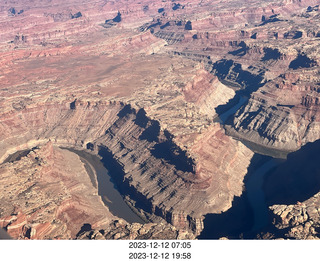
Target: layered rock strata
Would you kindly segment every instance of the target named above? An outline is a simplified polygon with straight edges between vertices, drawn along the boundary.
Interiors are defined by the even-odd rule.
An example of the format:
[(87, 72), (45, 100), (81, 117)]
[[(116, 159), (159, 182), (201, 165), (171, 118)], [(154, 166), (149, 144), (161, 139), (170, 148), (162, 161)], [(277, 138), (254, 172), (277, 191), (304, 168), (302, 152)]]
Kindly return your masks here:
[(176, 239), (180, 240), (189, 239), (196, 239), (192, 233), (178, 231), (176, 228), (168, 224), (164, 224), (162, 223), (158, 224), (150, 223), (144, 225), (136, 223), (132, 224), (128, 224), (122, 220), (116, 220), (110, 224), (107, 228), (103, 229), (97, 230), (92, 229), (87, 231), (81, 232), (77, 237), (77, 239), (90, 239), (99, 240), (108, 239), (131, 240), (144, 240), (148, 239), (157, 240), (161, 240)]
[(217, 77), (215, 77), (211, 74), (204, 70), (199, 70), (193, 80), (193, 81), (188, 83), (183, 89), (183, 93), (186, 101), (196, 104), (199, 109), (200, 113), (210, 116), (215, 116), (215, 110), (219, 105), (226, 104), (235, 94), (233, 90), (227, 87), (220, 82)]
[(270, 148), (277, 148), (282, 150), (293, 151), (298, 149), (308, 142), (312, 142), (320, 138), (319, 133), (320, 124), (319, 111), (319, 92), (318, 83), (319, 79), (316, 75), (317, 69), (312, 69), (308, 70), (302, 70), (281, 75), (272, 82), (270, 82), (253, 94), (247, 104), (240, 109), (235, 115), (231, 125), (228, 129), (232, 135), (248, 140), (252, 141)]
[(272, 215), (277, 232), (274, 233), (276, 238), (279, 237), (293, 239), (320, 239), (319, 234), (320, 216), (318, 211), (320, 205), (319, 196), (319, 192), (312, 197), (304, 202), (300, 202), (294, 205), (275, 205), (270, 207), (270, 211), (272, 211)]
[(137, 110), (128, 105), (106, 101), (84, 101), (76, 100), (70, 103), (60, 103), (44, 104), (38, 107), (29, 106), (23, 110), (9, 112), (2, 117), (1, 126), (6, 129), (6, 135), (2, 137), (2, 160), (17, 150), (30, 148), (50, 140), (57, 145), (89, 149), (107, 160), (115, 160), (119, 171), (116, 178), (120, 181), (120, 186), (124, 186), (133, 200), (138, 200), (146, 211), (163, 217), (179, 229), (191, 229), (198, 233), (202, 228), (201, 218), (205, 213), (218, 213), (230, 209), (233, 196), (242, 194), (242, 182), (253, 153), (239, 142), (225, 135), (219, 124), (215, 124), (201, 133), (196, 133), (177, 136), (176, 139), (182, 144), (189, 144), (190, 149), (186, 151), (175, 144), (173, 137), (168, 131), (162, 129), (159, 123), (148, 118), (143, 109)]
[(118, 219), (109, 212), (108, 208), (104, 206), (97, 192), (96, 181), (90, 179), (82, 163), (77, 155), (69, 151), (53, 147), (52, 142), (49, 142), (40, 148), (35, 148), (27, 152), (26, 156), (13, 157), (1, 166), (1, 202), (7, 202), (0, 207), (0, 227), (5, 229), (12, 239), (122, 239), (195, 239), (194, 235), (185, 231), (180, 231), (167, 223), (129, 224), (122, 219)]
[(288, 155), (288, 160), (277, 167), (273, 172), (268, 175), (265, 184), (266, 199), (269, 206), (271, 221), (274, 227), (269, 226), (269, 230), (276, 237), (299, 239), (319, 239), (320, 216), (319, 212), (320, 206), (319, 194), (320, 188), (320, 170), (318, 165), (320, 144), (318, 141), (303, 146), (300, 150)]
[(108, 225), (115, 218), (103, 204), (84, 167), (78, 156), (68, 151), (53, 147), (52, 143), (50, 141), (40, 149), (33, 149), (27, 156), (23, 157), (19, 160), (2, 164), (0, 168), (0, 182), (1, 192), (0, 199), (2, 203), (0, 209), (0, 226), (5, 229), (10, 236), (15, 239), (68, 239), (75, 238), (84, 223), (90, 223), (95, 228)]
[(0, 119), (0, 162), (12, 153), (52, 141), (56, 145), (86, 149), (114, 160), (119, 172), (119, 183), (128, 188), (133, 201), (135, 197), (145, 203), (147, 210), (164, 217), (179, 228), (191, 228), (195, 231), (201, 230), (201, 217), (206, 213), (218, 213), (229, 208), (234, 196), (242, 193), (242, 181), (252, 154), (246, 147), (226, 135), (219, 125), (211, 122), (217, 115), (217, 107), (240, 95), (236, 90), (243, 89), (250, 99), (229, 122), (228, 133), (238, 137), (269, 148), (291, 151), (308, 142), (319, 138), (318, 97), (319, 10), (317, 0), (283, 1), (187, 1), (108, 1), (98, 0), (89, 4), (85, 0), (55, 1), (9, 1), (0, 4), (0, 59), (0, 104), (2, 109)]
[[(259, 91), (253, 95), (247, 107), (238, 112), (230, 128), (240, 137), (262, 145), (283, 150), (294, 150), (307, 142), (317, 139), (318, 120), (313, 120), (315, 114), (312, 110), (303, 108), (304, 104), (316, 104), (317, 94), (309, 91), (299, 92), (294, 89), (278, 92), (277, 85), (281, 75), (286, 75), (299, 68), (300, 61), (305, 69), (316, 67), (318, 63), (317, 24), (318, 15), (317, 2), (313, 0), (299, 1), (262, 2), (252, 1), (240, 4), (236, 1), (226, 2), (195, 1), (191, 3), (182, 0), (178, 4), (169, 2), (155, 3), (148, 1), (135, 2), (130, 1), (124, 5), (122, 1), (112, 2), (96, 1), (92, 6), (83, 1), (73, 0), (58, 6), (45, 2), (37, 2), (36, 8), (29, 8), (30, 1), (21, 3), (8, 1), (1, 6), (3, 21), (1, 25), (4, 32), (9, 29), (10, 33), (5, 33), (2, 41), (3, 87), (11, 90), (14, 85), (20, 93), (27, 89), (37, 90), (52, 89), (58, 86), (71, 86), (82, 81), (86, 86), (76, 86), (86, 92), (89, 87), (108, 95), (129, 95), (143, 85), (142, 93), (149, 89), (150, 78), (145, 70), (133, 72), (143, 76), (144, 80), (136, 82), (137, 76), (126, 80), (124, 76), (130, 68), (119, 71), (118, 67), (131, 62), (138, 68), (141, 64), (134, 64), (141, 54), (147, 55), (157, 53), (169, 57), (163, 53), (178, 54), (204, 63), (204, 68), (210, 71), (210, 66), (217, 61), (229, 60), (241, 66), (241, 71), (231, 70), (224, 80), (232, 87), (247, 88), (247, 83), (240, 74), (260, 75), (265, 80), (270, 80), (266, 93), (277, 93), (277, 101)], [(186, 97), (192, 105), (186, 107), (180, 99), (178, 106), (195, 114), (193, 118), (203, 118), (203, 114), (211, 117), (220, 99), (223, 104), (234, 95), (222, 86), (215, 92), (206, 92), (206, 97), (190, 98), (195, 92), (190, 92), (190, 84), (194, 85), (191, 78), (188, 83), (184, 82), (177, 84), (187, 84), (185, 91)], [(37, 77), (38, 67), (17, 81), (20, 71), (32, 68), (38, 63), (39, 57), (60, 57), (56, 60), (46, 60), (46, 77)], [(100, 75), (109, 74), (115, 70), (122, 75), (111, 79), (101, 79)], [(289, 104), (285, 101), (286, 97), (297, 97), (302, 106), (296, 102)], [(100, 65), (107, 63), (116, 64), (108, 68), (96, 70)], [(105, 21), (113, 21), (114, 25), (110, 28), (104, 28)], [(83, 71), (92, 72), (86, 77), (81, 77)], [(318, 82), (312, 80), (308, 82), (315, 88)], [(254, 84), (253, 90), (258, 88), (263, 81)], [(295, 105), (295, 109), (289, 111), (287, 106)], [(27, 24), (34, 24), (37, 30), (30, 28)], [(266, 105), (259, 102), (259, 98), (266, 100)], [(299, 70), (297, 74), (305, 74), (304, 70)], [(213, 70), (212, 72), (219, 76), (219, 72)], [(317, 73), (311, 70), (311, 77)], [(195, 72), (198, 78), (202, 72)], [(60, 55), (69, 56), (64, 60)], [(262, 108), (261, 113), (257, 112), (257, 108)], [(163, 125), (167, 119), (162, 117)], [(64, 64), (60, 71), (59, 64)], [(151, 84), (153, 91), (156, 84)], [(75, 73), (64, 73), (69, 70)], [(204, 124), (203, 120), (197, 127)], [(293, 82), (294, 86), (301, 85)], [(69, 57), (76, 57), (75, 61)], [(225, 64), (223, 69), (228, 69)]]

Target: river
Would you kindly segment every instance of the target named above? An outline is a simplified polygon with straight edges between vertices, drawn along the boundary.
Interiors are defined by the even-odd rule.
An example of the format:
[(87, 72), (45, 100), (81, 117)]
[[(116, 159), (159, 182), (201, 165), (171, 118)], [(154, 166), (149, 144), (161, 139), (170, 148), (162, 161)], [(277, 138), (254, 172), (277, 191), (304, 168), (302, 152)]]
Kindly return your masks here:
[(266, 174), (273, 168), (279, 165), (280, 161), (277, 159), (271, 159), (260, 166), (254, 171), (245, 184), (245, 186), (249, 203), (253, 211), (253, 218), (254, 222), (251, 231), (253, 232), (258, 231), (268, 224), (268, 207), (265, 200), (265, 194), (263, 190), (263, 184)]
[[(77, 154), (84, 163), (92, 183), (96, 187), (98, 187), (98, 193), (101, 197), (104, 203), (109, 209), (111, 213), (126, 220), (127, 222), (131, 223), (135, 222), (140, 223), (145, 223), (125, 202), (109, 175), (109, 171), (103, 164), (98, 157), (89, 153), (72, 149), (67, 149)], [(253, 211), (253, 216), (254, 224), (251, 230), (253, 232), (263, 228), (268, 223), (268, 207), (265, 201), (265, 197), (263, 189), (263, 183), (267, 173), (273, 168), (280, 164), (283, 160), (276, 159), (265, 156), (261, 156), (269, 159), (263, 162), (260, 166), (256, 166), (250, 174), (249, 172), (249, 177), (245, 184), (248, 201)]]
[(248, 101), (248, 97), (244, 96), (240, 96), (239, 101), (231, 108), (225, 112), (220, 115), (216, 121), (221, 122), (219, 123), (224, 124), (231, 115), (235, 114), (237, 110), (239, 110), (240, 107)]
[(7, 240), (12, 239), (7, 233), (4, 229), (0, 228), (0, 239), (2, 239)]
[(85, 164), (86, 169), (93, 185), (93, 186), (98, 187), (98, 193), (104, 203), (109, 209), (112, 214), (125, 220), (130, 223), (145, 223), (145, 221), (138, 216), (128, 205), (123, 198), (112, 181), (109, 172), (97, 156), (91, 154), (84, 151), (81, 151), (68, 148), (69, 151), (76, 153)]
[[(239, 139), (243, 144), (255, 152), (260, 154), (265, 155), (275, 157), (264, 162), (260, 166), (256, 166), (253, 170), (252, 173), (248, 173), (249, 177), (245, 184), (246, 193), (248, 201), (253, 212), (253, 226), (251, 232), (258, 231), (268, 224), (268, 207), (265, 200), (265, 195), (263, 189), (263, 182), (270, 170), (280, 164), (283, 160), (278, 159), (286, 159), (288, 152), (266, 148), (257, 144), (247, 141)], [(237, 110), (248, 101), (248, 97), (244, 96), (240, 96), (239, 100), (235, 105), (225, 112), (219, 116), (218, 120), (221, 124), (225, 124), (228, 119), (231, 115), (235, 114)]]
[[(121, 195), (112, 181), (109, 171), (101, 161), (98, 156), (93, 155), (87, 152), (68, 148), (69, 151), (77, 154), (84, 163), (93, 186), (97, 188), (103, 202), (109, 209), (112, 214), (121, 218), (130, 223), (146, 223), (133, 209), (132, 210)], [(259, 165), (255, 165), (248, 174), (248, 178), (245, 183), (246, 195), (247, 200), (252, 210), (253, 226), (250, 230), (253, 232), (261, 230), (268, 223), (268, 207), (265, 201), (265, 197), (263, 189), (263, 183), (267, 173), (273, 168), (277, 166), (280, 162), (278, 159), (273, 158), (268, 159), (267, 158)], [(221, 114), (217, 120), (222, 124), (224, 124), (230, 116), (234, 114), (248, 99), (246, 96), (241, 96), (237, 103), (227, 111)], [(22, 151), (9, 156), (6, 162), (11, 161), (18, 160), (25, 155), (26, 151)], [(242, 142), (248, 147), (259, 153), (261, 149), (253, 147), (256, 144), (249, 144)], [(271, 155), (263, 150), (264, 154)]]
[[(108, 171), (98, 157), (86, 152), (68, 148), (63, 148), (77, 154), (85, 165), (85, 167), (90, 178), (92, 185), (96, 188), (98, 188), (98, 194), (100, 195), (103, 202), (109, 209), (112, 214), (125, 220), (129, 223), (140, 223), (142, 224), (146, 222), (141, 218), (130, 208), (121, 195), (112, 181)], [(9, 156), (4, 162), (4, 163), (18, 160), (22, 157), (27, 155), (30, 150), (22, 150), (24, 151), (19, 151)], [(0, 239), (12, 239), (7, 233), (4, 229), (0, 228)]]

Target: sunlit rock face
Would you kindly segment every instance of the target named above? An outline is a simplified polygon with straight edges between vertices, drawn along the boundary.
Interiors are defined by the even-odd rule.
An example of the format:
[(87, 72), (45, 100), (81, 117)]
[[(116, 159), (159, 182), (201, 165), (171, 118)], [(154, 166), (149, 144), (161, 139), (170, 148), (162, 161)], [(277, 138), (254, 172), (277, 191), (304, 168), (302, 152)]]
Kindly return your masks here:
[(319, 88), (318, 84), (319, 78), (317, 75), (318, 69), (299, 69), (299, 70), (281, 75), (252, 94), (249, 102), (236, 113), (232, 122), (232, 126), (228, 127), (234, 135), (242, 137), (246, 139), (271, 148), (277, 148), (290, 151), (296, 150), (308, 142), (312, 142), (320, 138), (319, 133), (320, 120), (319, 115)]
[(69, 239), (74, 238), (84, 223), (90, 223), (94, 227), (98, 227), (109, 224), (111, 220), (115, 218), (103, 204), (84, 167), (78, 156), (68, 151), (53, 147), (52, 142), (48, 142), (39, 149), (35, 149), (26, 156), (17, 161), (2, 164), (0, 171), (1, 175), (0, 185), (1, 187), (1, 212), (0, 225), (5, 228), (10, 236), (17, 239)]
[[(0, 4), (0, 139), (1, 185), (4, 189), (0, 196), (8, 202), (21, 201), (22, 208), (10, 208), (9, 203), (0, 209), (0, 223), (14, 238), (75, 238), (83, 223), (90, 223), (94, 232), (113, 224), (114, 216), (110, 214), (97, 195), (84, 199), (82, 189), (96, 194), (87, 179), (82, 180), (76, 175), (85, 171), (78, 158), (58, 147), (69, 147), (87, 150), (113, 162), (117, 168), (117, 180), (129, 201), (144, 211), (164, 219), (176, 227), (164, 227), (172, 237), (179, 237), (174, 229), (199, 234), (203, 227), (202, 221), (205, 214), (226, 211), (231, 207), (234, 197), (242, 195), (244, 179), (253, 154), (240, 140), (245, 140), (270, 149), (293, 151), (310, 141), (319, 140), (319, 88), (318, 65), (319, 9), (315, 0), (293, 1), (159, 1), (110, 1), (98, 0), (90, 3), (86, 0), (50, 1), (9, 1)], [(232, 107), (241, 96), (246, 96), (249, 100), (224, 122), (224, 126), (219, 124), (219, 116)], [(40, 147), (14, 163), (3, 163), (6, 158), (14, 152)], [(41, 206), (43, 219), (31, 214), (38, 207), (27, 200), (29, 189)], [(79, 190), (73, 191), (67, 176), (73, 177)], [(78, 220), (78, 211), (84, 211), (90, 220)], [(56, 184), (52, 184), (51, 176), (61, 172)], [(10, 198), (13, 191), (27, 191), (26, 195), (18, 194)], [(41, 184), (49, 193), (39, 192), (39, 187), (33, 184)], [(71, 162), (69, 174), (61, 170)], [(138, 232), (125, 223), (121, 228)], [(36, 165), (41, 157), (45, 159), (43, 165)], [(89, 238), (93, 236), (85, 233), (77, 237)], [(47, 169), (49, 174), (35, 175)]]
[[(6, 158), (8, 153), (38, 146), (49, 140), (57, 145), (91, 150), (106, 159), (116, 161), (120, 168), (117, 179), (121, 180), (133, 199), (137, 198), (145, 204), (145, 211), (156, 214), (166, 219), (178, 228), (185, 229), (193, 229), (197, 234), (201, 229), (202, 216), (207, 213), (218, 213), (229, 208), (235, 195), (241, 195), (244, 175), (253, 153), (239, 142), (225, 135), (219, 124), (213, 125), (201, 133), (176, 137), (178, 142), (191, 145), (188, 150), (182, 149), (175, 143), (172, 134), (165, 130), (161, 130), (159, 122), (149, 119), (143, 109), (137, 110), (130, 106), (114, 102), (75, 101), (71, 103), (53, 104), (30, 109), (26, 108), (16, 113), (13, 113), (2, 122), (2, 126), (6, 126), (7, 134), (10, 130), (10, 139), (3, 138), (3, 158)], [(10, 125), (14, 121), (19, 128)]]

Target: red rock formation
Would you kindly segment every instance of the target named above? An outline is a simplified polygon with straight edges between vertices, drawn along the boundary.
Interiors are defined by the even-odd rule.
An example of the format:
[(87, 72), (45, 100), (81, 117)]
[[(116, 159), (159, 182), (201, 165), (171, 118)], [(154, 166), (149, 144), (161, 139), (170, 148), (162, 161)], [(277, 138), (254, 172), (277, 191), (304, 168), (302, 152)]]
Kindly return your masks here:
[(200, 108), (200, 112), (209, 115), (215, 115), (215, 108), (222, 104), (227, 103), (229, 99), (231, 99), (234, 95), (234, 91), (231, 89), (225, 86), (219, 81), (217, 77), (216, 77), (204, 70), (200, 70), (194, 78), (192, 82), (190, 82), (184, 87), (183, 92), (186, 101), (189, 102), (194, 103)]
[[(274, 147), (286, 150), (296, 150), (302, 145), (320, 138), (318, 131), (320, 121), (319, 114), (318, 89), (317, 85), (318, 77), (314, 75), (314, 70), (305, 70), (303, 75), (300, 71), (286, 74), (279, 77), (253, 94), (247, 105), (235, 115), (234, 123), (234, 128), (237, 132), (232, 131), (233, 134), (269, 147)], [(249, 121), (245, 120), (250, 117)], [(286, 122), (285, 126), (282, 122)]]
[[(220, 126), (212, 123), (217, 106), (226, 104), (236, 94), (231, 88), (245, 90), (251, 99), (236, 114), (227, 132), (260, 145), (287, 150), (295, 150), (305, 143), (319, 138), (318, 87), (317, 67), (319, 63), (317, 39), (319, 17), (313, 7), (319, 2), (314, 0), (267, 1), (179, 1), (179, 3), (144, 0), (140, 1), (108, 1), (98, 0), (92, 3), (84, 0), (56, 1), (9, 1), (0, 4), (0, 97), (0, 162), (14, 152), (47, 143), (50, 138), (54, 144), (82, 148), (92, 145), (96, 153), (105, 146), (123, 169), (124, 186), (131, 188), (131, 201), (140, 200), (150, 207), (149, 211), (165, 217), (180, 228), (191, 228), (199, 233), (203, 214), (216, 213), (229, 209), (234, 196), (242, 194), (242, 184), (252, 152), (237, 141), (225, 135)], [(69, 237), (75, 233), (86, 204), (80, 195), (68, 194), (81, 185), (62, 179), (67, 183), (65, 195), (57, 211), (57, 218), (67, 227), (59, 226)], [(16, 235), (42, 237), (49, 234), (58, 237), (60, 231), (50, 230), (51, 218), (36, 225), (17, 229)], [(48, 152), (46, 165), (41, 165), (41, 170), (48, 174), (43, 186), (50, 184), (57, 174), (50, 171), (56, 152)], [(304, 68), (295, 65), (300, 56), (307, 57)], [(37, 160), (30, 158), (12, 164), (36, 164)], [(9, 211), (2, 222), (6, 224), (11, 217), (19, 213)], [(126, 103), (131, 111), (121, 116), (123, 112)], [(145, 123), (137, 120), (145, 111)], [(21, 217), (29, 214), (23, 209), (19, 209)], [(171, 159), (160, 153), (163, 147)], [(9, 168), (10, 164), (3, 164), (0, 168)], [(69, 223), (74, 220), (76, 227)]]
[[(192, 144), (188, 152), (195, 158), (195, 174), (191, 165), (192, 161), (174, 142), (167, 133), (162, 131), (153, 133), (152, 129), (157, 127), (156, 123), (150, 120), (144, 115), (142, 109), (138, 112), (128, 106), (123, 107), (119, 104), (114, 105), (107, 102), (82, 101), (77, 100), (70, 104), (48, 104), (33, 108), (23, 109), (17, 113), (12, 112), (2, 116), (2, 124), (10, 133), (11, 139), (2, 138), (3, 146), (7, 150), (3, 157), (9, 153), (22, 148), (20, 144), (24, 144), (25, 148), (36, 146), (49, 139), (57, 144), (67, 146), (76, 146), (85, 148), (89, 142), (93, 144), (94, 151), (99, 152), (104, 146), (108, 149), (123, 168), (124, 181), (134, 190), (131, 195), (132, 199), (138, 198), (147, 205), (151, 204), (153, 210), (148, 210), (157, 213), (161, 212), (164, 218), (168, 212), (172, 214), (171, 222), (179, 228), (187, 229), (191, 225), (187, 219), (188, 214), (191, 219), (200, 219), (205, 213), (217, 213), (230, 208), (233, 196), (242, 194), (242, 183), (252, 152), (240, 143), (226, 136), (218, 124), (201, 134), (184, 135), (176, 139), (178, 143)], [(77, 195), (73, 195), (71, 199), (63, 201), (56, 211), (57, 218), (63, 221), (73, 220), (76, 225), (80, 222), (79, 216), (82, 212), (82, 200)], [(196, 232), (201, 231), (201, 223), (195, 220), (198, 225)], [(172, 153), (172, 159), (167, 158), (166, 153)], [(73, 190), (71, 182), (67, 190)], [(48, 163), (51, 157), (46, 155)], [(175, 215), (183, 215), (182, 219)]]
[(96, 188), (94, 188), (84, 167), (78, 156), (68, 151), (55, 148), (50, 141), (42, 148), (31, 151), (27, 157), (23, 157), (21, 160), (3, 164), (0, 169), (1, 175), (0, 183), (2, 199), (8, 204), (2, 205), (1, 220), (0, 226), (6, 229), (10, 236), (17, 239), (67, 239), (74, 238), (84, 223), (92, 224), (92, 227), (99, 227), (104, 226), (110, 222), (114, 217), (103, 204), (100, 198), (97, 194)]

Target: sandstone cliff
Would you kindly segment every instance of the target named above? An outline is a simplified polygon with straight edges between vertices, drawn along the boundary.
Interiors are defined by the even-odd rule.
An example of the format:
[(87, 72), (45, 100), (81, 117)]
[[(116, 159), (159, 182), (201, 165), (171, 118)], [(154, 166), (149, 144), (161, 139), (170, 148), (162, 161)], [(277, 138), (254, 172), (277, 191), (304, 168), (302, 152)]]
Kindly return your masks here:
[(137, 110), (128, 105), (104, 101), (83, 101), (77, 100), (70, 103), (62, 103), (44, 104), (38, 107), (31, 106), (21, 110), (9, 112), (2, 117), (2, 125), (10, 135), (2, 138), (2, 158), (18, 150), (25, 149), (39, 145), (50, 139), (54, 144), (85, 149), (90, 149), (108, 162), (113, 161), (118, 171), (114, 177), (128, 194), (133, 201), (137, 201), (136, 206), (147, 212), (161, 216), (180, 229), (192, 229), (197, 233), (202, 230), (201, 220), (203, 215), (207, 213), (218, 213), (230, 209), (233, 196), (242, 194), (242, 183), (252, 152), (240, 143), (226, 136), (220, 126), (216, 124), (199, 134), (194, 133), (175, 138), (182, 144), (189, 144), (190, 148), (187, 152), (180, 148), (175, 142), (172, 135), (167, 131), (162, 129), (158, 122), (148, 118), (143, 109)]
[(55, 148), (50, 141), (40, 149), (34, 149), (26, 156), (17, 161), (9, 162), (1, 165), (1, 178), (0, 182), (1, 190), (1, 202), (3, 202), (0, 209), (0, 226), (6, 229), (9, 235), (16, 239), (67, 239), (74, 238), (84, 223), (90, 223), (94, 227), (99, 227), (109, 224), (114, 217), (103, 204), (97, 193), (97, 189), (92, 184), (83, 164), (80, 160), (78, 156), (68, 151)]
[[(8, 0), (0, 4), (0, 107), (0, 163), (15, 152), (46, 144), (50, 140), (54, 145), (90, 150), (113, 163), (117, 172), (114, 176), (129, 201), (139, 209), (163, 217), (180, 231), (190, 229), (197, 233), (202, 229), (202, 217), (207, 213), (219, 213), (230, 208), (234, 197), (242, 194), (243, 181), (253, 153), (240, 142), (226, 135), (232, 135), (260, 146), (288, 151), (296, 150), (308, 142), (319, 139), (318, 37), (319, 11), (317, 0), (249, 1), (160, 1), (109, 1), (99, 0), (89, 3), (85, 0), (55, 1)], [(226, 132), (213, 120), (234, 105), (244, 94), (250, 99), (227, 121)], [(26, 212), (8, 212), (9, 219), (13, 214), (24, 223)], [(31, 157), (10, 164), (1, 164), (1, 168), (21, 164)], [(74, 235), (76, 228), (69, 228), (67, 235)], [(121, 229), (132, 231), (129, 224), (124, 224)], [(26, 233), (17, 232), (22, 238), (30, 232)], [(92, 237), (90, 232), (83, 237)]]
[(228, 130), (234, 135), (263, 145), (268, 147), (291, 151), (299, 149), (301, 145), (314, 141), (320, 138), (319, 133), (319, 120), (318, 87), (317, 83), (319, 79), (315, 74), (315, 70), (304, 70), (285, 74), (280, 76), (272, 82), (270, 82), (253, 94), (247, 104), (240, 109), (235, 115), (232, 123)]
[(298, 151), (288, 155), (288, 160), (277, 167), (268, 177), (265, 183), (266, 198), (269, 206), (270, 216), (271, 221), (274, 227), (269, 227), (269, 231), (276, 237), (299, 239), (319, 239), (319, 207), (320, 203), (319, 198), (320, 185), (319, 174), (319, 167), (317, 163), (319, 160), (319, 153), (320, 143), (317, 141), (304, 146)]

